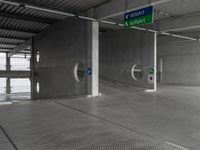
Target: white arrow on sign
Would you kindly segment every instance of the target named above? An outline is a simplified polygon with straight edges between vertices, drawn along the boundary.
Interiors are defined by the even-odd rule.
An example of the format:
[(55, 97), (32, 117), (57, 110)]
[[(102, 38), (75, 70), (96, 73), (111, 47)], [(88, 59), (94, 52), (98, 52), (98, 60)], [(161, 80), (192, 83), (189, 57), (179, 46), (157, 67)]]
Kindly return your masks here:
[(128, 26), (128, 22), (125, 22), (125, 26)]
[(127, 19), (129, 19), (129, 14), (128, 14), (124, 17)]

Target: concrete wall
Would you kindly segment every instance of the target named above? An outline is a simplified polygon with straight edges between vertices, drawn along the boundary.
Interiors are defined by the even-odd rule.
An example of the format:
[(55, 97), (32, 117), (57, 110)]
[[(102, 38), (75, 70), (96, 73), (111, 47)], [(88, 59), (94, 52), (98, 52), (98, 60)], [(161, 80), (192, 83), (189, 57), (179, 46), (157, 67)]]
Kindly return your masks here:
[(165, 84), (169, 84), (188, 85), (199, 86), (200, 84), (200, 43), (186, 40), (181, 40), (176, 38), (162, 37), (164, 38), (160, 38), (158, 48), (158, 61), (163, 58), (163, 83)]
[(79, 19), (67, 19), (58, 23), (57, 23), (35, 37), (34, 38), (34, 54), (38, 50), (40, 54), (40, 62), (34, 64), (34, 83), (39, 80), (40, 86), (40, 93), (38, 94), (34, 89), (33, 99), (37, 99), (61, 97), (75, 95), (81, 95), (86, 94), (87, 86), (87, 79), (86, 74), (81, 82), (77, 82), (74, 77), (74, 67), (77, 62), (83, 63), (84, 69), (85, 71), (87, 67), (87, 61), (86, 57), (87, 53), (87, 22)]
[[(100, 75), (101, 77), (126, 83), (134, 85), (139, 86), (150, 88), (154, 87), (153, 86), (152, 84), (148, 84), (148, 69), (152, 67), (153, 67), (153, 63), (154, 37), (152, 33), (151, 33), (129, 29), (121, 29), (123, 30), (112, 31), (104, 33), (101, 34), (100, 39)], [(131, 69), (134, 64), (141, 64), (143, 67), (143, 76), (141, 80), (137, 81), (133, 80), (133, 79), (131, 75)]]

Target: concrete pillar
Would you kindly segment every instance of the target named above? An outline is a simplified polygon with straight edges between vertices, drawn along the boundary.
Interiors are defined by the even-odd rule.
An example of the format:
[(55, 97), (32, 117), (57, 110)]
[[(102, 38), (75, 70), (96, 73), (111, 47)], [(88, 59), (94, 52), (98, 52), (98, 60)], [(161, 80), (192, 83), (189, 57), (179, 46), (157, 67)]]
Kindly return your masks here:
[[(88, 78), (87, 83), (87, 94), (93, 96), (91, 97), (99, 96), (99, 23), (96, 21), (89, 21), (88, 24), (88, 37), (87, 60), (87, 74)], [(90, 73), (91, 71), (91, 75)]]
[[(10, 78), (11, 77), (7, 77), (6, 80), (6, 94), (10, 94), (11, 92)], [(8, 53), (6, 53), (6, 71), (10, 71), (11, 69), (10, 60), (10, 56), (9, 58)]]
[(35, 97), (34, 98), (35, 93), (35, 89), (34, 74), (34, 68), (36, 59), (36, 55), (34, 45), (34, 38), (32, 38), (31, 51), (30, 66), (31, 75), (30, 79), (31, 83), (31, 97), (32, 101)]

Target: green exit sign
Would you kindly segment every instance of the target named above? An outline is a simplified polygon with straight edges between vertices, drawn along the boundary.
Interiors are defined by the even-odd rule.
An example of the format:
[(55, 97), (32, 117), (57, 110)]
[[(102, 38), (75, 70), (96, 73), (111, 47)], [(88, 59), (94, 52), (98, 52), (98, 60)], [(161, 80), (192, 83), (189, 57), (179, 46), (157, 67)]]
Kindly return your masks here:
[(154, 68), (150, 68), (149, 70), (149, 74), (154, 74)]
[(153, 11), (154, 13), (153, 8), (153, 6), (150, 6), (148, 7), (134, 11), (126, 13), (125, 15), (124, 13), (124, 26), (127, 27), (136, 26), (140, 26), (150, 24), (152, 24), (154, 20), (153, 17), (154, 19), (153, 15), (154, 17), (153, 13), (154, 15)]

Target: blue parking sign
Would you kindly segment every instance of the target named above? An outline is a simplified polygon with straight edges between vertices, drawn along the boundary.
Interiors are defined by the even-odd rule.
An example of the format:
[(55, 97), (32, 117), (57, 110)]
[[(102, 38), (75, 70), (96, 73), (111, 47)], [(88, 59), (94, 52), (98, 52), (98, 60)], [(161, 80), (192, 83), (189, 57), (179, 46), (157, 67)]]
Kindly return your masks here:
[(87, 70), (87, 74), (90, 75), (92, 75), (92, 68), (90, 66)]

